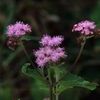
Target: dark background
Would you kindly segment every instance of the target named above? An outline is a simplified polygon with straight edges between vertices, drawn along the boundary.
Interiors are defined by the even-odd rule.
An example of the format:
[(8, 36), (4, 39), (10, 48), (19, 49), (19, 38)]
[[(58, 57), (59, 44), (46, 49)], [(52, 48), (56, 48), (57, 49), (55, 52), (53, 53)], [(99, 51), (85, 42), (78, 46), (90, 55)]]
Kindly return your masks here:
[[(100, 0), (0, 0), (0, 100), (18, 100), (19, 97), (20, 99), (21, 100), (42, 100), (47, 96), (45, 92), (41, 90), (40, 92), (39, 88), (34, 84), (34, 79), (28, 77), (21, 72), (22, 65), (27, 62), (28, 62), (26, 57), (22, 50), (22, 48), (18, 47), (16, 47), (16, 49), (12, 51), (7, 45), (7, 38), (5, 34), (7, 25), (14, 23), (17, 21), (25, 21), (23, 22), (28, 23), (32, 26), (32, 30), (31, 37), (32, 35), (34, 37), (34, 41), (24, 41), (25, 46), (28, 52), (30, 57), (34, 60), (33, 54), (32, 52), (34, 48), (35, 50), (39, 46), (37, 38), (38, 38), (44, 34), (47, 33), (51, 35), (64, 35), (65, 39), (64, 44), (64, 48), (65, 46), (68, 56), (69, 57), (65, 60), (68, 65), (72, 64), (79, 50), (80, 46), (77, 42), (76, 40), (77, 36), (76, 33), (72, 33), (71, 30), (73, 25), (78, 22), (82, 20), (86, 20), (87, 19), (95, 21), (98, 28), (100, 27)], [(93, 38), (88, 40), (83, 53), (78, 63), (78, 68), (74, 70), (76, 70), (78, 74), (88, 80), (100, 83), (100, 42), (99, 38)], [(91, 91), (83, 89), (77, 88), (63, 92), (60, 96), (60, 100), (100, 100), (100, 90), (99, 85), (98, 87), (95, 91)]]

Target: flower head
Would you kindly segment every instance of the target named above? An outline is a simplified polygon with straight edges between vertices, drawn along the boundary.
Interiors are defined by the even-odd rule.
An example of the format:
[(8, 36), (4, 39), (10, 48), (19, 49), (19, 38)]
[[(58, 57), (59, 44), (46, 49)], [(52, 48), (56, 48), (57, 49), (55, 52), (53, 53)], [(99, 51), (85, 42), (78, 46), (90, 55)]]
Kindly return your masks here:
[(58, 62), (60, 59), (65, 57), (65, 52), (63, 48), (59, 47), (55, 48), (47, 47), (43, 47), (41, 48), (35, 52), (36, 60), (36, 64), (37, 62), (38, 66), (42, 67), (48, 63), (54, 62)]
[(84, 21), (82, 21), (74, 25), (72, 31), (76, 31), (81, 33), (83, 35), (89, 35), (93, 34), (93, 30), (94, 30), (96, 26), (94, 22), (86, 20)]
[(45, 37), (44, 35), (40, 42), (42, 44), (42, 48), (41, 46), (40, 49), (34, 52), (34, 53), (36, 57), (36, 63), (37, 63), (39, 67), (44, 67), (46, 64), (51, 63), (56, 63), (57, 62), (62, 58), (66, 57), (64, 48), (61, 48), (59, 45), (62, 43), (63, 39), (61, 36), (57, 36), (51, 37), (49, 35), (45, 35)]
[(22, 22), (17, 22), (14, 24), (12, 24), (7, 27), (7, 31), (6, 34), (10, 37), (19, 37), (24, 35), (28, 32), (31, 32), (31, 28), (30, 25), (26, 24), (25, 24)]
[(40, 43), (44, 46), (57, 46), (61, 44), (64, 39), (63, 36), (56, 36), (52, 37), (48, 35), (44, 35), (41, 40)]

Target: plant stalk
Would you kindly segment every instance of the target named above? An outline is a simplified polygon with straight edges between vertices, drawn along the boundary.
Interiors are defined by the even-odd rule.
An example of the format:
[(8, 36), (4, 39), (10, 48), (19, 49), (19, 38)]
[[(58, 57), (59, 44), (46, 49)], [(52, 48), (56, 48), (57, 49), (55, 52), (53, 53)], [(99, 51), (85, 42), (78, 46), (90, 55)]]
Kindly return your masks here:
[(48, 74), (49, 84), (50, 96), (50, 100), (53, 100), (53, 86), (51, 78), (50, 68), (48, 68)]
[(70, 70), (73, 71), (76, 67), (77, 62), (78, 62), (82, 54), (86, 41), (86, 39), (84, 39), (83, 44), (82, 42), (80, 50), (72, 66)]
[[(73, 71), (76, 67), (76, 65), (79, 59), (80, 58), (84, 48), (86, 42), (86, 38), (84, 38), (84, 40), (82, 44), (81, 43), (81, 47), (77, 57), (76, 58), (70, 70), (72, 73)], [(57, 85), (62, 79), (63, 81), (63, 78), (68, 74), (66, 73), (62, 78), (57, 81), (55, 85)]]
[[(58, 100), (59, 98), (59, 94), (57, 92), (58, 85), (57, 83), (55, 87), (57, 87), (54, 89), (56, 89), (55, 93), (56, 91), (55, 96), (55, 100)], [(59, 81), (59, 76), (56, 70), (55, 73), (55, 79), (56, 83)]]
[(27, 52), (22, 41), (20, 41), (20, 44), (27, 58), (30, 62), (32, 65), (33, 67), (34, 65)]
[(53, 88), (51, 84), (50, 87), (50, 100), (53, 100)]

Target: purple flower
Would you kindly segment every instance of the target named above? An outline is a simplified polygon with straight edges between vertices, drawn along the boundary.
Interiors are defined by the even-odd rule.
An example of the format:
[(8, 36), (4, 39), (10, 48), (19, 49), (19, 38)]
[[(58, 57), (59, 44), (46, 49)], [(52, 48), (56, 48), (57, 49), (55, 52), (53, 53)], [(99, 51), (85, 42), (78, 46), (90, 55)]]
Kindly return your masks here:
[(63, 36), (54, 36), (50, 42), (52, 42), (48, 45), (53, 46), (57, 46), (61, 44), (64, 39)]
[(14, 24), (12, 24), (7, 27), (7, 31), (6, 34), (10, 37), (19, 37), (24, 35), (28, 32), (31, 32), (31, 28), (30, 25), (26, 24), (25, 24), (22, 22), (17, 22)]
[(72, 31), (76, 31), (81, 33), (83, 35), (89, 35), (93, 34), (93, 32), (96, 26), (95, 23), (87, 20), (83, 21), (82, 21), (74, 25)]
[[(51, 38), (49, 35), (44, 35), (46, 36), (42, 36), (44, 37), (42, 38), (40, 43), (42, 43), (42, 47), (38, 48), (40, 49), (34, 52), (34, 53), (36, 57), (36, 63), (37, 63), (39, 67), (43, 67), (49, 63), (54, 63), (58, 62), (61, 58), (65, 58), (66, 57), (64, 48), (59, 47), (59, 46), (62, 42), (63, 39), (62, 36), (55, 36)], [(54, 40), (54, 44), (53, 42)]]
[(57, 62), (62, 58), (66, 57), (65, 53), (64, 48), (58, 47), (51, 53), (50, 58), (51, 56), (51, 61), (53, 62)]
[(64, 39), (63, 36), (56, 36), (52, 37), (48, 35), (44, 35), (41, 40), (40, 43), (44, 46), (57, 46), (61, 44)]

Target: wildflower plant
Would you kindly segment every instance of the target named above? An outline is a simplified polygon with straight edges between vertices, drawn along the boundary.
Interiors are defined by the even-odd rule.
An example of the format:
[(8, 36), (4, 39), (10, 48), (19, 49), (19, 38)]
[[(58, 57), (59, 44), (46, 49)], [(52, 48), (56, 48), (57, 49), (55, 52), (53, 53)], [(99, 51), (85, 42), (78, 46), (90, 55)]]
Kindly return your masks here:
[[(74, 25), (72, 31), (80, 32), (80, 36), (83, 41), (81, 42), (81, 46), (80, 51), (74, 62), (70, 67), (71, 70), (68, 70), (65, 63), (61, 61), (68, 58), (68, 56), (64, 47), (62, 47), (63, 42), (64, 38), (62, 35), (54, 36), (51, 37), (51, 36), (47, 34), (43, 35), (43, 36), (39, 42), (40, 46), (39, 49), (35, 50), (33, 50), (33, 55), (36, 59), (35, 61), (31, 60), (31, 59), (28, 55), (27, 51), (25, 49), (23, 44), (22, 47), (29, 61), (29, 63), (26, 63), (22, 68), (22, 72), (27, 75), (32, 77), (37, 81), (38, 81), (40, 85), (38, 86), (41, 90), (41, 87), (43, 90), (48, 92), (49, 98), (51, 100), (57, 100), (59, 99), (59, 95), (64, 91), (71, 88), (77, 87), (81, 87), (86, 88), (90, 90), (94, 90), (98, 84), (91, 82), (85, 80), (81, 77), (71, 73), (71, 71), (72, 69), (73, 71), (75, 67), (76, 69), (76, 65), (82, 53), (86, 40), (94, 36), (94, 31), (96, 27), (95, 23), (87, 20), (85, 21), (79, 22), (79, 23)], [(16, 22), (16, 24), (8, 26), (7, 31), (8, 38), (19, 39), (17, 40), (22, 42), (21, 37), (23, 37), (27, 32), (31, 32), (31, 27), (27, 24), (22, 23), (24, 22)], [(37, 67), (35, 66), (33, 62), (35, 62), (37, 66)], [(30, 67), (31, 66), (33, 67)]]
[(77, 63), (81, 55), (87, 40), (88, 39), (89, 39), (96, 36), (95, 29), (96, 29), (96, 25), (95, 22), (87, 20), (83, 21), (82, 21), (78, 23), (73, 26), (72, 32), (79, 32), (79, 34), (80, 34), (78, 39), (77, 39), (81, 46), (79, 53), (77, 56), (73, 65), (72, 68), (73, 70), (76, 66), (76, 62)]

